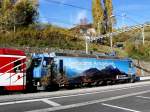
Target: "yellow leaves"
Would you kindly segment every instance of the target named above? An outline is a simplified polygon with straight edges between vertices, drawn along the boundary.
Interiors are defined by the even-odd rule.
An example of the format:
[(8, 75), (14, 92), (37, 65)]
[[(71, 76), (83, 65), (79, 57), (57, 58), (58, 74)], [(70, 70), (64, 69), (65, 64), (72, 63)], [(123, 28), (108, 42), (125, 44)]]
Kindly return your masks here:
[[(93, 0), (92, 3), (92, 11), (94, 24), (94, 28), (95, 28), (98, 34), (104, 34), (110, 32), (112, 32), (112, 27), (114, 22), (115, 23), (116, 21), (114, 17), (111, 17), (113, 13), (113, 11), (112, 0)], [(101, 2), (103, 1), (104, 3)]]
[(102, 26), (104, 25), (102, 24), (104, 19), (104, 9), (103, 8), (100, 0), (93, 0), (92, 3), (92, 12), (93, 16), (94, 26), (97, 32), (99, 32), (101, 35), (103, 32), (102, 28), (104, 28)]

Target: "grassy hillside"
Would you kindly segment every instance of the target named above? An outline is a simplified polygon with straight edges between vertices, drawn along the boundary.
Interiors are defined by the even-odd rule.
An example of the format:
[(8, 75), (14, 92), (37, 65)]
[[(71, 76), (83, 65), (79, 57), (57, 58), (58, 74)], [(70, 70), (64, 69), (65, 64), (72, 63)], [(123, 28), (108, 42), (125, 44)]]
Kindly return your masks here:
[(143, 46), (143, 41), (141, 29), (138, 29), (136, 30), (123, 33), (120, 34), (114, 37), (114, 43), (121, 42), (125, 43), (124, 44), (124, 48), (125, 52), (127, 52), (130, 57), (137, 59), (146, 60), (150, 60), (150, 27), (145, 27), (145, 33), (144, 31), (145, 37), (145, 43)]
[[(31, 27), (25, 28), (17, 29), (15, 33), (13, 31), (5, 32), (0, 32), (0, 46), (3, 47), (29, 47), (46, 48), (46, 47), (51, 48), (65, 49), (74, 50), (85, 50), (85, 40), (84, 40), (79, 37), (81, 36), (76, 33), (67, 29), (62, 28), (55, 26), (48, 25), (44, 26), (38, 26), (32, 25)], [(94, 51), (98, 52), (107, 53), (111, 52), (111, 50), (109, 46), (101, 45), (97, 43), (89, 43), (89, 51)], [(120, 55), (118, 56), (126, 56), (126, 53), (125, 53), (119, 49), (115, 49), (117, 48), (113, 49)]]
[[(31, 25), (30, 27), (26, 28), (27, 27), (23, 28), (17, 29), (15, 33), (12, 31), (4, 32), (0, 32), (0, 46), (3, 47), (25, 47), (48, 48), (62, 49), (77, 50), (85, 50), (85, 41), (81, 38), (81, 35), (67, 29), (61, 28), (56, 26), (46, 25)], [(129, 56), (138, 59), (143, 59), (150, 60), (149, 57), (150, 59), (150, 27), (146, 27), (145, 30), (145, 45), (142, 45), (142, 41), (141, 30), (137, 30), (123, 33), (113, 37), (113, 45), (115, 46), (116, 43), (120, 42), (124, 43), (124, 47), (122, 48), (113, 48), (113, 50), (117, 52), (118, 56), (124, 57), (122, 56)], [(109, 39), (106, 39), (105, 42), (106, 43), (102, 45), (98, 43), (89, 43), (89, 51), (94, 51), (98, 52), (107, 53), (111, 52), (111, 50), (109, 46)]]

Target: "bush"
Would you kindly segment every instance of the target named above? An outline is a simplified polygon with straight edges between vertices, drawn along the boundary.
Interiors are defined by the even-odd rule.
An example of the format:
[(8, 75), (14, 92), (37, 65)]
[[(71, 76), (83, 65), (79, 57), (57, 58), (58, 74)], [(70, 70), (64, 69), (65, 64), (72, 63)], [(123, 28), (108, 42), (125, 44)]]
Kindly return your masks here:
[(134, 43), (127, 43), (126, 45), (126, 49), (125, 49), (130, 57), (141, 60), (150, 60), (150, 42), (146, 42), (143, 46), (143, 44), (139, 44), (135, 45)]

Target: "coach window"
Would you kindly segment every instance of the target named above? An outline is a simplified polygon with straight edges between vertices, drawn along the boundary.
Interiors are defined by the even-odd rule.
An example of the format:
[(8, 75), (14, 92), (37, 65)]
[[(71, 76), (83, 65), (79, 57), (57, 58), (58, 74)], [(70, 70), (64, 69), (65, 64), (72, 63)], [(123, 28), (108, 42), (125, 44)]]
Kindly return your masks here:
[(21, 61), (17, 61), (15, 62), (14, 63), (14, 71), (15, 73), (19, 73), (21, 70)]

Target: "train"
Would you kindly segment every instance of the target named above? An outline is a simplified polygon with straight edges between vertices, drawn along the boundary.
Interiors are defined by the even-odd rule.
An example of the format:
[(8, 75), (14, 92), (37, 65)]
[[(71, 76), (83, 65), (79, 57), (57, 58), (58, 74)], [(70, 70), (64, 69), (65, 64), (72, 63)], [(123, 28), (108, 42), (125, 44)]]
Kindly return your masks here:
[(27, 69), (26, 62), (26, 56), (24, 52), (20, 50), (9, 49), (3, 48), (4, 49), (0, 49), (0, 88), (5, 90), (14, 91), (18, 90), (21, 91), (28, 90), (26, 91), (48, 90), (53, 90), (58, 89), (63, 87), (68, 88), (76, 87), (97, 86), (107, 84), (115, 84), (118, 82), (134, 82), (138, 80), (138, 76), (136, 74), (136, 69), (133, 65), (132, 59), (128, 58), (120, 58), (113, 56), (108, 55), (106, 56), (102, 55), (82, 54), (57, 53), (52, 52), (48, 53), (33, 53), (31, 57), (31, 62), (29, 67)]
[(0, 94), (2, 90), (13, 91), (21, 91), (26, 89), (26, 56), (24, 52), (20, 50), (4, 48), (0, 48)]
[(33, 84), (31, 85), (35, 85), (37, 87), (42, 87), (43, 89), (55, 87), (76, 87), (93, 86), (97, 86), (107, 84), (114, 84), (118, 82), (134, 82), (138, 80), (138, 78), (136, 75), (136, 69), (133, 65), (132, 59), (126, 58), (120, 58), (113, 56), (101, 56), (82, 54), (76, 54), (56, 53), (44, 53), (40, 54), (33, 54), (32, 59), (31, 67), (29, 71), (30, 71), (31, 75), (29, 76), (33, 76)]

